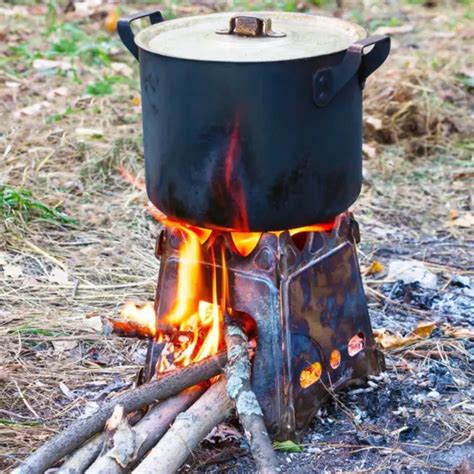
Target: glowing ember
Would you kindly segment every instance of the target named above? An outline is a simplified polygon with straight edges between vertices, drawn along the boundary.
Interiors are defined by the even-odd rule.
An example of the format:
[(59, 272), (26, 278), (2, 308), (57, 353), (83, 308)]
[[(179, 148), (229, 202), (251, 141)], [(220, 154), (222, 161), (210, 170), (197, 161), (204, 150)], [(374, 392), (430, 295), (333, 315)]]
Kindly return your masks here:
[(300, 384), (303, 389), (307, 388), (317, 382), (321, 377), (322, 371), (322, 367), (320, 362), (315, 362), (301, 371), (300, 376)]
[(341, 362), (341, 355), (339, 351), (338, 350), (334, 350), (331, 352), (330, 359), (330, 364), (331, 368), (336, 369), (340, 366)]

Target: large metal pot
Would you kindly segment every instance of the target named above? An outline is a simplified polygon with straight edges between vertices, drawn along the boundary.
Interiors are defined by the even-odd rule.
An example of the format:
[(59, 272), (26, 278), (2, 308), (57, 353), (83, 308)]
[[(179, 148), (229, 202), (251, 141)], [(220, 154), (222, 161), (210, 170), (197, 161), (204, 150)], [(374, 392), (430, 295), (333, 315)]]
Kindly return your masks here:
[[(280, 230), (327, 221), (348, 208), (360, 194), (362, 173), (362, 91), (366, 78), (385, 61), (390, 49), (390, 39), (386, 36), (368, 37), (361, 27), (338, 19), (291, 13), (272, 12), (239, 14), (223, 13), (164, 21), (159, 12), (137, 14), (118, 21), (118, 32), (124, 44), (139, 61), (140, 67), (147, 192), (151, 201), (168, 216), (200, 226), (251, 231)], [(134, 36), (130, 23), (141, 17), (149, 17), (152, 24)]]

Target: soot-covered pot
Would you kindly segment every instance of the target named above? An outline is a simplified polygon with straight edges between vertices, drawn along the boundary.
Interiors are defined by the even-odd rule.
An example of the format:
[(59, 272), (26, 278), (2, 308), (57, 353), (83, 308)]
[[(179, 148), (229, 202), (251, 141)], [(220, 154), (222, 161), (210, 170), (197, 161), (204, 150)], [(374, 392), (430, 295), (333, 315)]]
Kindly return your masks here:
[[(248, 231), (280, 230), (327, 221), (348, 208), (359, 196), (362, 176), (362, 91), (366, 78), (385, 61), (390, 49), (390, 39), (386, 36), (366, 37), (366, 31), (357, 25), (335, 18), (283, 12), (221, 13), (164, 21), (159, 12), (136, 14), (120, 20), (117, 29), (124, 44), (139, 61), (140, 67), (147, 191), (151, 201), (168, 216), (200, 226)], [(152, 24), (134, 36), (130, 23), (141, 17), (149, 17)]]

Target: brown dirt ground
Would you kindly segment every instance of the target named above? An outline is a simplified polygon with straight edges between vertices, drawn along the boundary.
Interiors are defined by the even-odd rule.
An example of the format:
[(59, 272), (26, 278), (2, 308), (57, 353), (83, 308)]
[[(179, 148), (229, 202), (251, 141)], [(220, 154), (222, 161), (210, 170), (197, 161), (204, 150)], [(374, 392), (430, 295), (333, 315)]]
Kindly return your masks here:
[[(0, 4), (0, 48), (4, 54), (0, 59), (0, 184), (30, 189), (37, 200), (62, 210), (77, 221), (72, 225), (61, 225), (17, 213), (3, 215), (0, 226), (0, 470), (5, 472), (67, 423), (120, 388), (130, 386), (144, 358), (143, 343), (103, 337), (97, 329), (98, 317), (116, 315), (125, 300), (152, 300), (159, 265), (152, 253), (159, 225), (144, 210), (145, 194), (129, 185), (116, 173), (120, 164), (143, 179), (143, 164), (137, 67), (113, 35), (104, 30), (104, 17), (114, 6), (100, 6), (86, 12), (59, 13), (56, 20), (46, 5), (29, 3), (25, 5)], [(459, 276), (473, 278), (472, 140), (472, 7), (455, 1), (433, 7), (367, 2), (364, 8), (349, 4), (342, 15), (365, 24), (373, 31), (382, 26), (393, 30), (393, 51), (387, 64), (369, 80), (366, 89), (365, 186), (354, 210), (361, 225), (362, 241), (360, 255), (374, 327), (406, 335), (422, 320), (436, 320), (436, 330), (424, 340), (386, 350), (388, 372), (368, 392), (339, 394), (318, 416), (304, 443), (304, 453), (281, 453), (284, 472), (415, 472), (450, 471), (464, 463), (470, 453), (473, 431), (472, 376), (473, 340), (472, 295), (467, 306), (440, 310), (432, 298), (454, 294), (452, 280)], [(217, 434), (217, 446), (207, 442), (191, 456), (188, 471), (253, 472), (244, 441), (227, 441)], [(419, 259), (439, 277), (435, 296), (419, 288), (403, 289), (396, 295), (384, 272), (370, 275), (369, 267), (375, 259), (386, 268), (392, 259)], [(166, 6), (177, 15), (199, 13), (223, 8), (207, 2)], [(52, 69), (40, 61), (45, 59), (59, 62)], [(127, 5), (123, 11), (141, 10), (143, 6)], [(47, 22), (58, 30), (46, 35)], [(61, 24), (74, 25), (75, 30), (57, 26)], [(99, 42), (103, 51), (93, 50)]]

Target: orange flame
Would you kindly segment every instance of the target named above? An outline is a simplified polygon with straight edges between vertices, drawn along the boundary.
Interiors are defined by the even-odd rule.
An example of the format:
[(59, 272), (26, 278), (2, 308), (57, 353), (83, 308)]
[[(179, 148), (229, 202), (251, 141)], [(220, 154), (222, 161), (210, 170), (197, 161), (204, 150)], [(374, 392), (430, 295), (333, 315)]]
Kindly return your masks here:
[(234, 244), (240, 255), (245, 257), (249, 255), (254, 250), (258, 243), (262, 234), (261, 232), (246, 232), (248, 233), (240, 232), (232, 232), (231, 237)]
[[(212, 303), (202, 300), (203, 281), (202, 270), (201, 239), (206, 238), (207, 232), (203, 233), (179, 224), (172, 224), (182, 232), (183, 238), (180, 245), (177, 275), (176, 294), (171, 310), (161, 318), (163, 322), (169, 325), (181, 334), (187, 334), (173, 341), (174, 365), (179, 366), (185, 366), (217, 353), (222, 340), (223, 320), (223, 315), (226, 308), (227, 284), (227, 272), (224, 249), (221, 254), (223, 273), (221, 294), (219, 294), (217, 280), (217, 267), (213, 248), (211, 248), (212, 290)], [(164, 339), (156, 325), (156, 315), (153, 307), (150, 303), (138, 309), (134, 303), (127, 303), (123, 309), (122, 314), (125, 318), (133, 320), (150, 328), (158, 341)]]
[[(131, 302), (126, 303), (122, 311), (122, 316), (148, 328), (157, 341), (169, 341), (168, 347), (165, 352), (173, 352), (175, 366), (183, 366), (217, 353), (222, 342), (223, 326), (223, 315), (229, 308), (229, 278), (224, 245), (220, 248), (221, 282), (219, 289), (214, 247), (210, 247), (212, 285), (211, 290), (211, 303), (202, 299), (205, 284), (202, 273), (202, 246), (209, 238), (214, 230), (189, 225), (170, 219), (148, 201), (146, 208), (153, 217), (165, 225), (180, 230), (182, 237), (179, 252), (176, 292), (173, 304), (169, 312), (160, 319), (180, 335), (170, 340), (169, 332), (165, 333), (159, 329), (153, 303), (148, 303), (142, 306), (138, 306)], [(230, 232), (231, 238), (239, 254), (246, 257), (256, 248), (263, 232), (248, 232), (248, 223), (245, 196), (239, 179), (235, 177), (234, 168), (240, 131), (240, 125), (237, 119), (232, 131), (225, 159), (225, 182), (226, 190), (232, 198), (233, 203), (238, 209), (235, 225), (235, 229), (242, 229), (242, 232)], [(335, 225), (335, 221), (288, 230), (291, 236), (304, 232), (330, 231)], [(133, 176), (123, 168), (118, 169), (126, 181), (140, 189), (144, 189), (144, 183)], [(166, 369), (174, 365), (162, 360), (159, 365), (159, 369)], [(274, 231), (273, 234), (280, 235), (283, 231)]]
[(126, 319), (131, 320), (143, 326), (147, 327), (152, 335), (156, 335), (156, 321), (154, 307), (153, 303), (148, 302), (143, 305), (138, 306), (134, 303), (130, 301), (127, 301), (121, 311), (121, 315)]

